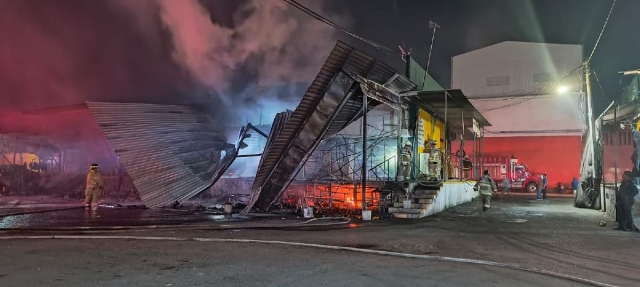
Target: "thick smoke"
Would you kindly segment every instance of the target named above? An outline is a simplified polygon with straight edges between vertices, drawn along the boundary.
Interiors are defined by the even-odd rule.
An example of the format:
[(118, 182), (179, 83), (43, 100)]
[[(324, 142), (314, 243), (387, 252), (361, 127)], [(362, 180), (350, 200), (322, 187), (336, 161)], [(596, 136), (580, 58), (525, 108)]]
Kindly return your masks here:
[[(101, 101), (167, 103), (209, 103), (211, 116), (217, 121), (230, 142), (235, 142), (240, 125), (250, 122), (256, 125), (270, 125), (276, 113), (294, 108), (329, 53), (337, 38), (336, 31), (279, 0), (122, 0), (100, 1), (72, 0), (0, 0), (0, 111), (33, 109), (75, 104), (90, 100)], [(77, 130), (90, 131), (96, 127), (88, 115), (67, 120), (51, 115), (45, 120), (6, 114), (0, 116), (0, 132), (16, 132), (54, 134), (70, 143), (85, 146), (87, 151), (96, 152), (91, 133), (73, 134), (65, 133), (71, 125)], [(259, 158), (239, 160), (232, 170), (236, 175), (253, 176)], [(322, 10), (322, 1), (314, 1), (303, 3), (344, 24), (344, 20)], [(255, 145), (242, 152), (259, 153), (261, 148)], [(46, 127), (47, 132), (36, 127)]]
[(74, 104), (89, 100), (168, 102), (173, 100), (170, 95), (190, 95), (198, 90), (197, 83), (182, 73), (170, 59), (169, 45), (162, 43), (160, 34), (154, 43), (146, 36), (131, 28), (136, 18), (112, 7), (110, 3), (102, 1), (32, 1), (4, 1), (0, 2), (0, 109), (27, 109)]
[[(256, 108), (260, 103), (296, 99), (301, 96), (302, 91), (299, 87), (301, 83), (308, 84), (316, 73), (336, 38), (335, 31), (296, 10), (283, 1), (277, 0), (255, 0), (247, 1), (237, 7), (231, 17), (232, 25), (226, 26), (219, 20), (210, 21), (214, 16), (202, 3), (195, 0), (185, 1), (157, 0), (163, 25), (170, 31), (174, 46), (173, 59), (195, 79), (205, 86), (216, 91), (224, 104), (245, 108), (239, 112), (241, 118), (251, 112), (245, 109)], [(270, 112), (264, 116), (272, 118), (276, 113)], [(217, 10), (216, 5), (209, 9)]]
[[(25, 0), (21, 1), (0, 1), (0, 109), (24, 109), (73, 104), (88, 100), (173, 103), (212, 101), (222, 103), (218, 112), (223, 113), (233, 121), (259, 109), (261, 103), (276, 101), (290, 102), (298, 100), (320, 67), (337, 38), (335, 30), (304, 14), (280, 0), (250, 0), (246, 1), (224, 0), (199, 1), (195, 0), (139, 0), (85, 1), (81, 0), (49, 1)], [(322, 1), (308, 1), (309, 7), (343, 23), (343, 19), (322, 10)], [(282, 104), (283, 108), (291, 108), (291, 104)], [(278, 109), (265, 117), (272, 117)]]

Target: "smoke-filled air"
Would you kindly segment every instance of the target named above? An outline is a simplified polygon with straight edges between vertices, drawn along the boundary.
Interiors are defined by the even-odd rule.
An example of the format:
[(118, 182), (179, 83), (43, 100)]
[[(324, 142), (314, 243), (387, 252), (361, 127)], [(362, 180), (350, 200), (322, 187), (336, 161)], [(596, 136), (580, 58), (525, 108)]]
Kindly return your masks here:
[[(98, 101), (169, 103), (188, 103), (209, 101), (223, 104), (218, 111), (229, 121), (235, 123), (248, 120), (270, 122), (276, 112), (293, 107), (320, 68), (336, 38), (336, 31), (304, 14), (280, 0), (134, 0), (86, 1), (82, 0), (18, 1), (0, 0), (0, 110), (21, 110), (75, 104), (89, 100)], [(306, 5), (339, 21), (345, 19), (322, 9), (322, 1), (306, 1)], [(254, 118), (259, 110), (263, 114), (260, 119)]]

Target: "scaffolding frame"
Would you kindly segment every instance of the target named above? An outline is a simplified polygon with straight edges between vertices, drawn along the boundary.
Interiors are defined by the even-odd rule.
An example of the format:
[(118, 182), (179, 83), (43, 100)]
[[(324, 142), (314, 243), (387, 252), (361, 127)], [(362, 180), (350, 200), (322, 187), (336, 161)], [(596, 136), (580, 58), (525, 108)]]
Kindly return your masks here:
[[(346, 209), (350, 211), (359, 211), (357, 200), (358, 190), (362, 188), (362, 162), (364, 153), (369, 167), (366, 172), (367, 184), (368, 188), (365, 197), (365, 206), (377, 208), (376, 190), (388, 182), (395, 181), (397, 170), (396, 162), (398, 146), (398, 135), (401, 129), (399, 125), (393, 124), (394, 113), (381, 115), (383, 128), (382, 130), (368, 123), (366, 128), (378, 131), (376, 135), (367, 135), (366, 140), (366, 153), (362, 149), (363, 140), (361, 136), (346, 136), (342, 134), (335, 135), (325, 139), (312, 155), (302, 169), (301, 178), (296, 179), (296, 186), (304, 186), (304, 198), (314, 200), (325, 206), (331, 207), (336, 202), (350, 203)], [(346, 186), (351, 186), (353, 193), (339, 192)], [(387, 124), (384, 117), (391, 114), (392, 123)], [(327, 188), (317, 193), (319, 185)], [(369, 119), (372, 115), (364, 115)], [(391, 129), (385, 130), (388, 125)], [(342, 195), (342, 199), (336, 197)]]

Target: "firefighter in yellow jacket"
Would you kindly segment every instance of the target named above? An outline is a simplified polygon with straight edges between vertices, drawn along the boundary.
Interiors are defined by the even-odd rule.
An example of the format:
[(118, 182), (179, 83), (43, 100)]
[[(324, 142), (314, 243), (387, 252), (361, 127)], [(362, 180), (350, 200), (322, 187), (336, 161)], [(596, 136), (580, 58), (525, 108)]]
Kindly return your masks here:
[(86, 178), (86, 184), (87, 184), (85, 192), (85, 207), (87, 208), (91, 207), (93, 210), (97, 209), (98, 204), (101, 198), (104, 185), (101, 175), (98, 171), (98, 164), (93, 163), (91, 166)]
[(403, 178), (403, 180), (409, 180), (411, 175), (411, 165), (413, 150), (411, 141), (407, 141), (404, 146), (401, 150), (400, 174)]
[(478, 180), (474, 188), (476, 190), (478, 190), (482, 199), (483, 209), (485, 212), (489, 212), (491, 200), (492, 193), (497, 191), (497, 185), (494, 180), (490, 176), (488, 170), (485, 170), (482, 177)]

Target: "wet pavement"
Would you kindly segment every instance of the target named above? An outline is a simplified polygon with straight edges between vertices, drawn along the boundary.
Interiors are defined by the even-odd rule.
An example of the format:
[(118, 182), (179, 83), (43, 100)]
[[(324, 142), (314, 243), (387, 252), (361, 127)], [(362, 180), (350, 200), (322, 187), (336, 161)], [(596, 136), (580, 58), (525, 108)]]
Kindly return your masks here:
[[(198, 212), (186, 210), (158, 209), (132, 208), (122, 207), (118, 208), (100, 207), (96, 210), (89, 210), (81, 206), (76, 208), (54, 211), (0, 217), (0, 229), (19, 228), (29, 228), (33, 229), (52, 228), (79, 227), (104, 227), (127, 226), (173, 225), (218, 223), (223, 222), (233, 222), (247, 220), (248, 218), (236, 215), (229, 217), (219, 213), (207, 212)], [(24, 212), (35, 211), (45, 211), (49, 209), (28, 209)]]
[(0, 258), (0, 266), (7, 266), (0, 270), (0, 285), (5, 287), (40, 286), (259, 286), (440, 286), (509, 286), (585, 286), (574, 282), (543, 275), (495, 267), (384, 256), (296, 247), (235, 243), (167, 242), (107, 240), (70, 240), (42, 241), (34, 240), (2, 242), (3, 254)]
[[(381, 220), (352, 224), (353, 228), (317, 231), (248, 230), (242, 228), (241, 224), (278, 221), (276, 216), (220, 224), (239, 226), (234, 230), (218, 231), (195, 229), (173, 230), (144, 230), (94, 233), (90, 235), (175, 236), (194, 238), (248, 239), (286, 241), (351, 247), (426, 255), (449, 256), (492, 261), (548, 270), (621, 286), (636, 286), (640, 279), (640, 233), (614, 231), (615, 221), (598, 211), (573, 208), (571, 198), (554, 198), (543, 201), (535, 200), (534, 196), (517, 196), (494, 197), (491, 213), (482, 213), (480, 203), (468, 203), (420, 220)], [(332, 286), (346, 282), (376, 286), (375, 281), (386, 282), (378, 274), (389, 274), (381, 267), (366, 268), (346, 258), (360, 258), (367, 266), (392, 261), (385, 257), (361, 257), (342, 253), (326, 255), (297, 248), (280, 250), (272, 254), (266, 254), (273, 246), (213, 243), (161, 242), (133, 243), (129, 240), (111, 239), (108, 244), (96, 243), (108, 250), (114, 246), (113, 255), (103, 256), (102, 249), (86, 251), (96, 257), (96, 264), (104, 264), (117, 285), (138, 282), (150, 274), (162, 279), (173, 286), (188, 286), (218, 283), (224, 286), (243, 284), (250, 286), (286, 286), (304, 283), (307, 275), (310, 282)], [(560, 286), (554, 282), (537, 278), (526, 278), (510, 271), (493, 270), (496, 280), (491, 281), (490, 276), (466, 265), (447, 266), (450, 272), (442, 271), (443, 277), (428, 272), (439, 268), (429, 263), (399, 260), (394, 264), (388, 264), (389, 270), (397, 270), (397, 275), (389, 275), (397, 285), (425, 285), (411, 278), (419, 278), (425, 282), (432, 280), (444, 280), (440, 286), (493, 286), (510, 286), (501, 283), (522, 278), (524, 286)], [(67, 226), (80, 223), (87, 227), (103, 224), (121, 225), (132, 222), (154, 224), (171, 222), (214, 225), (218, 224), (206, 215), (164, 210), (108, 210), (98, 211), (94, 220), (91, 213), (82, 209), (41, 214), (40, 220), (11, 223), (17, 226), (43, 226), (49, 217), (49, 222), (66, 222)], [(206, 268), (205, 278), (193, 281), (186, 269), (173, 264), (166, 270), (155, 266), (162, 263), (152, 258), (178, 258), (180, 253), (193, 254), (195, 262), (225, 262)], [(274, 258), (274, 272), (298, 274), (307, 274), (287, 277), (293, 281), (279, 281), (278, 276), (265, 278), (265, 284), (245, 280), (246, 274), (224, 266), (229, 265), (259, 272), (252, 262), (269, 262), (262, 257)], [(34, 245), (45, 250), (64, 248), (58, 245), (93, 244), (85, 240), (22, 240), (4, 241), (0, 244), (18, 248), (15, 254), (30, 254), (23, 248)], [(141, 275), (119, 271), (119, 257), (136, 262), (134, 257), (127, 259), (130, 253), (140, 256), (139, 268)], [(456, 281), (464, 275), (454, 271), (474, 269), (469, 275), (483, 278), (477, 285), (472, 281)], [(46, 257), (81, 257), (74, 252), (55, 254), (44, 251), (31, 251)], [(58, 270), (45, 277), (74, 273), (75, 263), (69, 263), (68, 270)], [(321, 273), (323, 260), (334, 262), (334, 266)], [(102, 274), (96, 280), (98, 286), (110, 286)], [(51, 231), (37, 234), (83, 234), (76, 231), (72, 232)], [(292, 269), (281, 263), (288, 260), (295, 261), (299, 268)], [(68, 277), (60, 277), (62, 283), (44, 284), (64, 286), (63, 282), (76, 282)], [(330, 281), (332, 273), (339, 274), (343, 281)], [(194, 285), (175, 283), (173, 275)], [(30, 266), (25, 263), (15, 271), (20, 274)], [(39, 261), (38, 257), (27, 256), (25, 261)], [(353, 278), (341, 273), (342, 269), (349, 270)], [(21, 234), (15, 232), (5, 233), (0, 232), (0, 236)], [(601, 219), (609, 224), (605, 227), (598, 226)], [(86, 267), (86, 272), (93, 272), (93, 267)], [(241, 250), (236, 253), (227, 252), (236, 249)], [(406, 271), (416, 269), (424, 273)], [(162, 283), (154, 281), (151, 287)]]

